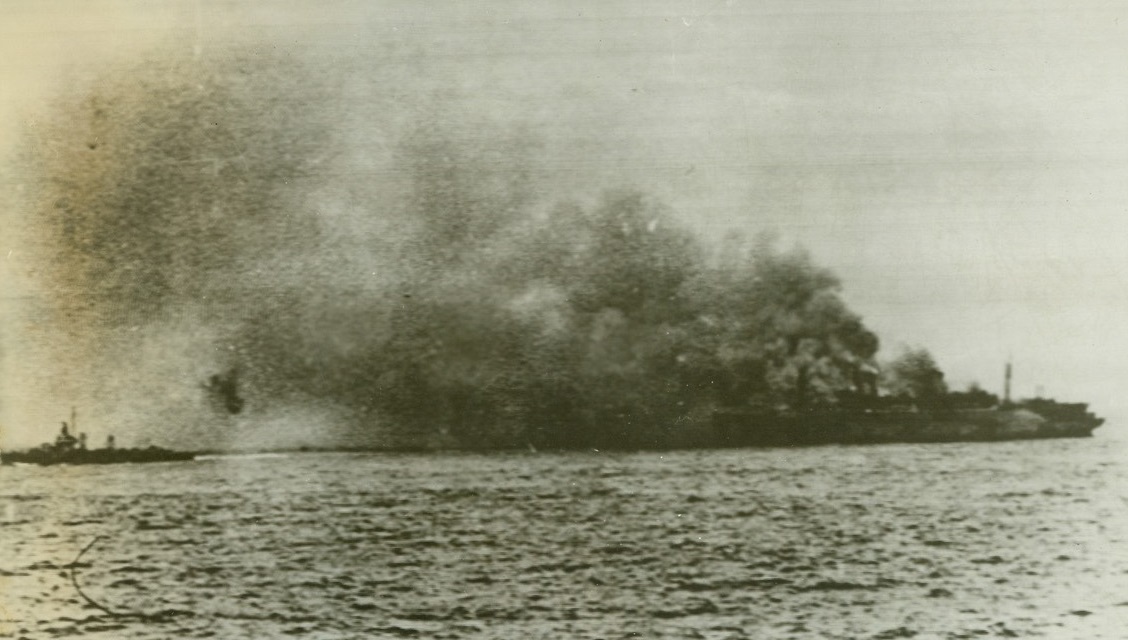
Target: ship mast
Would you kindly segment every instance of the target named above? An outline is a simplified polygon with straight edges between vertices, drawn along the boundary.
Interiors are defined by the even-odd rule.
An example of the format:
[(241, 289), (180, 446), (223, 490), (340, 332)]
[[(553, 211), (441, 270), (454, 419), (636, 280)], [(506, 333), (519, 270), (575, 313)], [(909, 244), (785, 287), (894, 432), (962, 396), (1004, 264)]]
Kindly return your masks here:
[(1009, 405), (1011, 402), (1011, 391), (1012, 365), (1008, 358), (1005, 368), (1004, 395), (1004, 405)]

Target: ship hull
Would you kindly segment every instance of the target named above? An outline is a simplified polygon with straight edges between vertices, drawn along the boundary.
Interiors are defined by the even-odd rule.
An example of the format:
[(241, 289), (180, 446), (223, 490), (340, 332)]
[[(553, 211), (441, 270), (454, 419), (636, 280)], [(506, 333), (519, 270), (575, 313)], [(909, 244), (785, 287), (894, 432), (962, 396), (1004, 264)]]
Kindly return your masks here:
[(787, 446), (832, 444), (979, 442), (1089, 437), (1104, 421), (1090, 414), (1052, 418), (1024, 409), (992, 409), (939, 413), (917, 412), (818, 412), (769, 415), (734, 411), (714, 413), (713, 424), (717, 440), (725, 446)]
[(66, 464), (71, 465), (139, 463), (148, 463), (192, 460), (196, 456), (195, 452), (174, 451), (155, 447), (141, 449), (108, 449), (76, 450), (61, 452), (48, 449), (33, 449), (28, 451), (0, 453), (0, 461), (4, 464), (33, 464), (43, 466)]

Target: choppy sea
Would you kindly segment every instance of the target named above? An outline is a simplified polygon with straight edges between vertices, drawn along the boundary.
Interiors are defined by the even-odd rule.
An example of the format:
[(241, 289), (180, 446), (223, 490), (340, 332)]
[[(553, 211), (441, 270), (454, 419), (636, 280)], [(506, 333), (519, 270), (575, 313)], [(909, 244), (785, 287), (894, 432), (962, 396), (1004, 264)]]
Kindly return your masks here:
[[(189, 462), (93, 467), (0, 467), (0, 636), (20, 638), (375, 638), (498, 639), (573, 638), (1128, 638), (1128, 441), (1101, 436), (1090, 439), (1021, 442), (638, 453), (366, 454), (306, 453), (275, 456), (227, 456)], [(69, 564), (93, 541), (72, 573)]]

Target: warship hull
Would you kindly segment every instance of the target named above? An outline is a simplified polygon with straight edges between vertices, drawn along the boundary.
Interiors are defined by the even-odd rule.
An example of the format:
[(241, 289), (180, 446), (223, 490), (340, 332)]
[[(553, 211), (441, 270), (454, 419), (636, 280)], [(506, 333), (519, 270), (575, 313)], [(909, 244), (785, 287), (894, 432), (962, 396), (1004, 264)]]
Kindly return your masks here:
[(43, 448), (14, 452), (0, 452), (0, 464), (31, 464), (43, 466), (60, 465), (146, 463), (193, 460), (197, 454), (193, 452), (174, 451), (156, 447), (135, 449), (102, 449), (59, 451)]
[(787, 446), (833, 444), (921, 443), (1000, 441), (1088, 437), (1105, 421), (1083, 410), (1083, 404), (1081, 409), (1041, 412), (1028, 408), (987, 409), (942, 412), (881, 411), (865, 412), (821, 412), (778, 414), (753, 413), (738, 411), (719, 411), (713, 414), (713, 427), (716, 439), (725, 446)]

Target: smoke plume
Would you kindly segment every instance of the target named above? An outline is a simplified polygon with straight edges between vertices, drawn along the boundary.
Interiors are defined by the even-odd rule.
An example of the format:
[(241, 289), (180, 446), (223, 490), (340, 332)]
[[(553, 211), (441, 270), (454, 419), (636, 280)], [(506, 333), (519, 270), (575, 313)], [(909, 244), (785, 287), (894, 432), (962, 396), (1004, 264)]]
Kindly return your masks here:
[(284, 55), (250, 49), (211, 59), (166, 57), (105, 73), (60, 99), (44, 126), (28, 134), (25, 190), (17, 223), (33, 250), (34, 295), (26, 313), (42, 331), (19, 336), (35, 343), (37, 368), (25, 382), (29, 395), (77, 403), (130, 436), (190, 446), (299, 445), (512, 447), (656, 447), (701, 443), (712, 409), (817, 406), (857, 388), (858, 373), (871, 365), (878, 341), (838, 297), (838, 281), (800, 251), (778, 251), (769, 240), (732, 237), (719, 247), (700, 241), (661, 201), (634, 188), (564, 194), (540, 161), (550, 150), (532, 120), (487, 118), (449, 95), (399, 88), (393, 97), (369, 86), (361, 109), (345, 74), (324, 74)]

